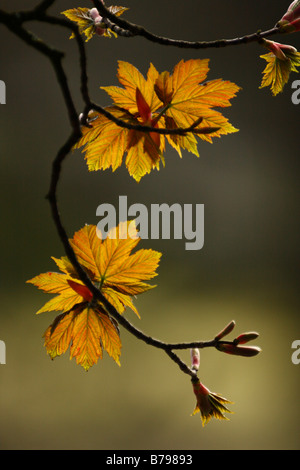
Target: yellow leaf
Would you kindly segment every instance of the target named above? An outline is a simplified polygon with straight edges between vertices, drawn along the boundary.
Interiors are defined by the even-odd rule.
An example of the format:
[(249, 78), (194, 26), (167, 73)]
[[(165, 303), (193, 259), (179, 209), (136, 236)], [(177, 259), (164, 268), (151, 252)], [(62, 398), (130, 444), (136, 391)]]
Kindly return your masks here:
[[(77, 363), (82, 365), (86, 370), (97, 362), (98, 358), (102, 358), (102, 349), (106, 350), (111, 357), (119, 364), (119, 360), (121, 344), (119, 337), (117, 322), (108, 316), (101, 304), (94, 299), (91, 290), (83, 284), (73, 266), (65, 256), (60, 259), (52, 258), (62, 273), (48, 272), (37, 276), (27, 282), (33, 284), (45, 292), (58, 295), (46, 303), (37, 313), (55, 310), (62, 311), (45, 333), (45, 345), (48, 353), (52, 359), (66, 351), (70, 345), (70, 356), (76, 358)], [(101, 232), (93, 225), (86, 225), (74, 234), (73, 238), (69, 241), (80, 265), (87, 273), (93, 283), (121, 315), (128, 306), (139, 316), (137, 309), (132, 301), (132, 297), (142, 293), (154, 287), (145, 282), (155, 277), (161, 254), (152, 250), (139, 250), (132, 254), (132, 250), (136, 247), (140, 240), (134, 221), (123, 222), (110, 230), (107, 237), (103, 239)]]
[(72, 341), (70, 349), (70, 356), (71, 358), (75, 357), (77, 363), (83, 366), (86, 371), (93, 365), (97, 363), (98, 359), (103, 357), (103, 349), (107, 351), (110, 356), (120, 365), (119, 359), (121, 351), (121, 344), (118, 332), (106, 313), (101, 311), (100, 309), (94, 310), (90, 308), (86, 308), (82, 312), (75, 316), (71, 337)]
[[(104, 295), (111, 305), (113, 305), (119, 313), (123, 313), (124, 309), (128, 306), (140, 319), (140, 316), (129, 295), (118, 291), (116, 287), (112, 288), (107, 287), (107, 283), (106, 285), (102, 290)], [(153, 286), (146, 285), (149, 289), (153, 287)], [(145, 289), (142, 291), (141, 292), (145, 292)]]
[[(76, 23), (79, 29), (80, 34), (85, 34), (86, 38), (86, 41), (90, 40), (95, 33), (95, 29), (93, 19), (90, 17), (88, 8), (82, 8), (78, 8), (70, 9), (60, 13), (67, 17), (67, 18)], [(74, 33), (71, 34), (70, 39), (75, 37)]]
[(136, 87), (140, 90), (144, 98), (153, 112), (157, 110), (161, 104), (154, 90), (154, 85), (155, 81), (158, 77), (158, 72), (152, 64), (150, 64), (146, 80), (136, 67), (127, 62), (119, 61), (118, 64), (118, 72), (117, 76), (119, 81), (125, 88), (115, 86), (101, 87), (104, 90), (110, 95), (116, 105), (127, 110), (134, 115), (138, 110), (136, 100)]
[(288, 82), (291, 71), (299, 72), (296, 67), (300, 66), (300, 52), (285, 52), (286, 60), (281, 59), (277, 57), (272, 52), (259, 56), (267, 61), (267, 65), (263, 72), (263, 77), (260, 88), (266, 87), (270, 87), (272, 92), (273, 96), (275, 96), (283, 90), (285, 84)]
[(192, 59), (185, 62), (181, 61), (175, 66), (172, 75), (166, 71), (159, 74), (155, 67), (150, 64), (146, 80), (136, 67), (124, 61), (119, 61), (117, 78), (123, 87), (111, 86), (101, 88), (107, 92), (113, 100), (115, 105), (107, 108), (114, 116), (128, 124), (140, 124), (156, 128), (165, 128), (173, 130), (191, 127), (198, 123), (191, 131), (178, 135), (160, 135), (156, 132), (143, 132), (121, 127), (99, 114), (92, 111), (89, 115), (90, 127), (82, 127), (82, 137), (75, 148), (83, 147), (89, 170), (103, 170), (111, 167), (113, 171), (121, 165), (123, 157), (126, 156), (125, 163), (130, 175), (137, 181), (154, 169), (160, 170), (160, 162), (164, 163), (165, 139), (169, 142), (182, 157), (181, 149), (185, 149), (199, 156), (197, 145), (197, 136), (206, 142), (212, 142), (213, 138), (237, 131), (222, 114), (212, 108), (217, 107), (227, 107), (231, 105), (230, 101), (240, 89), (232, 82), (219, 79), (203, 83), (209, 70), (208, 59)]
[(71, 276), (63, 274), (52, 272), (43, 273), (26, 282), (33, 284), (43, 291), (51, 294), (58, 293), (59, 295), (53, 298), (45, 304), (42, 308), (37, 311), (37, 314), (48, 311), (59, 310), (64, 311), (64, 312), (69, 310), (76, 304), (82, 301), (82, 299), (69, 285), (67, 281)]
[(90, 271), (95, 281), (100, 281), (102, 276), (101, 271), (101, 266), (99, 265), (101, 244), (101, 240), (99, 239), (100, 233), (97, 234), (96, 227), (92, 225), (85, 225), (82, 229), (75, 233), (73, 239), (69, 240), (72, 247), (79, 263)]
[[(227, 107), (231, 105), (230, 100), (235, 97), (240, 88), (231, 82), (220, 79), (210, 81), (201, 85), (201, 82), (206, 78), (208, 71), (208, 59), (200, 60), (191, 60), (186, 62), (182, 61), (174, 67), (174, 71), (172, 77), (168, 74), (164, 73), (160, 75), (156, 83), (156, 89), (166, 106), (166, 122), (170, 128), (175, 129), (179, 127), (187, 128), (197, 121), (197, 119), (202, 118), (202, 122), (192, 132), (203, 140), (211, 142), (213, 137), (220, 137), (220, 135), (238, 131), (228, 121), (223, 115), (210, 108), (215, 107)], [(180, 148), (184, 148), (198, 156), (197, 142), (193, 134), (187, 134), (183, 136), (171, 135), (167, 137), (168, 140), (178, 152), (181, 157)], [(217, 128), (214, 132), (208, 133), (201, 132), (208, 127)]]
[[(81, 8), (79, 7), (60, 12), (64, 15), (69, 19), (77, 24), (80, 34), (84, 34), (86, 37), (86, 41), (90, 40), (93, 36), (95, 34), (109, 38), (113, 36), (117, 38), (117, 34), (109, 28), (108, 28), (104, 22), (102, 22), (102, 17), (98, 16), (97, 23), (90, 13), (92, 11), (88, 8)], [(109, 11), (118, 16), (122, 15), (128, 8), (120, 6), (108, 6)], [(75, 37), (74, 33), (71, 34), (70, 39)]]
[(70, 345), (73, 326), (73, 320), (75, 312), (69, 312), (66, 314), (62, 314), (57, 317), (56, 318), (52, 325), (48, 327), (44, 334), (45, 342), (44, 344), (48, 353), (52, 359), (65, 353), (68, 349)]
[(149, 289), (149, 285), (142, 282), (142, 281), (151, 279), (157, 275), (156, 270), (158, 266), (161, 255), (161, 253), (154, 251), (150, 249), (146, 250), (142, 249), (132, 254), (130, 254), (140, 240), (137, 236), (135, 224), (133, 220), (130, 222), (121, 222), (117, 228), (110, 231), (107, 237), (102, 244), (101, 256), (102, 268), (102, 284), (105, 288), (106, 284), (117, 290), (129, 295), (135, 295)]
[(182, 60), (174, 67), (173, 74), (170, 78), (172, 86), (173, 91), (172, 98), (172, 103), (179, 103), (182, 101), (187, 101), (198, 91), (199, 87), (199, 83), (203, 82), (206, 78), (209, 70), (208, 64), (210, 59), (200, 59), (194, 60), (192, 59), (185, 62)]
[[(130, 175), (138, 182), (145, 175), (151, 172), (155, 168), (159, 170), (159, 164), (161, 156), (161, 152), (156, 146), (149, 135), (140, 132), (130, 131), (128, 137), (128, 143), (126, 161), (126, 166)], [(164, 145), (164, 140), (161, 138), (161, 145)]]
[(75, 358), (77, 363), (81, 365), (86, 371), (93, 365), (97, 363), (98, 359), (103, 357), (103, 349), (120, 365), (119, 359), (121, 351), (121, 343), (117, 329), (106, 313), (99, 308), (94, 309), (87, 307), (80, 306), (64, 314), (58, 316), (50, 327), (46, 331), (44, 335), (46, 351), (52, 359), (66, 352), (70, 347), (70, 359)]
[(150, 249), (142, 249), (127, 257), (121, 264), (119, 263), (115, 264), (111, 262), (111, 269), (107, 269), (106, 276), (106, 282), (109, 282), (110, 284), (123, 286), (123, 288), (128, 284), (132, 284), (139, 283), (141, 279), (148, 280), (156, 276), (157, 275), (156, 271), (161, 255), (161, 254)]

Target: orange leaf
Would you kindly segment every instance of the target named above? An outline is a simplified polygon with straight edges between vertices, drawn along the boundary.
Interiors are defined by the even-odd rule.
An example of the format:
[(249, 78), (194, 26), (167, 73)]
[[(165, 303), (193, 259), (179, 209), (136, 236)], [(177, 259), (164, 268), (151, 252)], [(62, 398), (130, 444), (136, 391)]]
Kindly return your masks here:
[(64, 314), (57, 316), (53, 324), (48, 327), (44, 334), (45, 341), (45, 345), (47, 352), (53, 360), (56, 356), (59, 356), (67, 351), (70, 345), (73, 326), (74, 312), (68, 312), (68, 314)]
[(99, 308), (94, 309), (87, 307), (80, 306), (71, 311), (57, 317), (53, 323), (46, 331), (44, 335), (46, 351), (52, 359), (66, 352), (70, 347), (70, 359), (76, 358), (76, 363), (82, 365), (86, 371), (93, 365), (97, 363), (98, 359), (103, 357), (103, 349), (120, 365), (119, 359), (121, 351), (121, 343), (117, 329), (106, 313)]
[(52, 294), (56, 293), (60, 295), (58, 295), (46, 303), (42, 308), (38, 310), (37, 314), (47, 311), (59, 310), (63, 311), (67, 311), (71, 309), (74, 305), (82, 301), (82, 297), (76, 292), (72, 289), (68, 283), (70, 276), (65, 274), (61, 274), (53, 272), (49, 272), (47, 273), (41, 274), (26, 282), (33, 284), (45, 292)]
[(136, 99), (136, 89), (138, 88), (151, 109), (152, 112), (156, 111), (161, 105), (161, 103), (154, 90), (154, 84), (159, 75), (158, 72), (152, 64), (150, 64), (146, 80), (136, 67), (129, 63), (124, 61), (118, 61), (118, 72), (117, 76), (120, 83), (125, 88), (121, 88), (116, 86), (100, 87), (107, 92), (117, 106), (125, 109), (133, 115), (139, 112)]
[(95, 310), (86, 307), (80, 314), (75, 317), (72, 333), (72, 343), (70, 349), (70, 356), (71, 358), (75, 357), (77, 363), (83, 366), (87, 370), (93, 365), (97, 363), (98, 359), (103, 357), (103, 349), (107, 351), (110, 356), (120, 365), (119, 359), (120, 355), (121, 345), (120, 339), (117, 331), (114, 325), (110, 320), (107, 314), (99, 309)]
[[(78, 279), (78, 275), (70, 262), (65, 256), (60, 259), (53, 258), (62, 273), (47, 273), (39, 275), (27, 282), (34, 284), (45, 292), (58, 294), (41, 308), (38, 313), (50, 310), (60, 310), (64, 312), (56, 318), (45, 334), (45, 344), (48, 354), (53, 358), (65, 352), (70, 345), (70, 355), (87, 370), (101, 358), (103, 348), (119, 365), (119, 360), (121, 344), (116, 321), (107, 315), (100, 303), (94, 301), (92, 292)], [(145, 282), (157, 275), (156, 270), (158, 266), (161, 254), (152, 250), (141, 250), (131, 253), (140, 241), (134, 221), (121, 222), (118, 227), (111, 229), (105, 240), (95, 225), (85, 225), (82, 229), (75, 233), (73, 239), (69, 240), (79, 263), (89, 276), (91, 281), (103, 294), (119, 313), (123, 313), (125, 308), (129, 307), (139, 316), (138, 312), (132, 301), (131, 297), (147, 291), (154, 287)]]
[[(171, 124), (171, 128), (181, 127), (185, 128), (194, 124), (199, 118), (203, 118), (201, 124), (194, 129), (194, 134), (198, 135), (202, 140), (212, 142), (212, 138), (237, 131), (228, 121), (224, 116), (211, 108), (216, 106), (221, 107), (225, 107), (230, 106), (230, 100), (235, 96), (239, 89), (239, 87), (233, 83), (219, 79), (200, 84), (206, 78), (208, 71), (208, 59), (191, 60), (186, 62), (182, 61), (174, 67), (173, 75), (171, 76), (164, 73), (160, 75), (156, 83), (156, 89), (159, 94), (160, 98), (165, 100), (167, 118), (172, 120), (166, 122)], [(180, 147), (184, 148), (193, 153), (199, 156), (197, 148), (196, 139), (189, 134), (182, 136), (167, 136), (168, 141), (178, 152), (181, 157)], [(212, 132), (206, 133), (207, 128), (211, 128)]]
[[(185, 62), (181, 61), (175, 66), (172, 75), (165, 71), (160, 74), (151, 63), (146, 80), (136, 67), (126, 62), (119, 60), (118, 79), (122, 86), (100, 87), (107, 92), (113, 100), (115, 105), (105, 109), (126, 124), (140, 124), (147, 125), (153, 128), (184, 129), (194, 126), (190, 131), (180, 135), (166, 135), (167, 140), (177, 151), (181, 157), (181, 149), (185, 149), (199, 156), (196, 137), (211, 143), (213, 138), (237, 131), (222, 114), (211, 108), (216, 107), (227, 107), (231, 105), (230, 100), (235, 96), (239, 89), (234, 83), (220, 79), (205, 82), (209, 70), (208, 59), (192, 59)], [(85, 146), (84, 150), (89, 170), (107, 169), (111, 167), (113, 171), (121, 165), (124, 156), (126, 156), (125, 163), (130, 175), (137, 181), (154, 169), (159, 170), (161, 160), (164, 165), (165, 136), (156, 132), (143, 132), (125, 128), (118, 125), (99, 114), (92, 111), (89, 115), (90, 127), (83, 127), (82, 131), (83, 135), (75, 148)]]

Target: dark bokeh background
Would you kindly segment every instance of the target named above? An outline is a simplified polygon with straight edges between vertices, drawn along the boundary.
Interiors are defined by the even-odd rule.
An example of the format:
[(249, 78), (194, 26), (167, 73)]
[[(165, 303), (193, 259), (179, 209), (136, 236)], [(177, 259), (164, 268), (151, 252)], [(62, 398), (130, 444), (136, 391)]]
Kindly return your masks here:
[[(259, 90), (262, 71), (266, 63), (258, 56), (267, 52), (255, 44), (217, 50), (198, 51), (161, 47), (141, 39), (94, 39), (87, 44), (90, 93), (94, 100), (104, 105), (110, 102), (98, 86), (116, 84), (117, 59), (129, 61), (145, 74), (151, 61), (159, 71), (170, 70), (181, 59), (210, 57), (209, 79), (220, 78), (231, 80), (243, 88), (224, 113), (240, 131), (210, 144), (199, 143), (200, 159), (185, 152), (182, 159), (169, 147), (166, 153), (166, 167), (145, 177), (137, 184), (123, 167), (115, 172), (89, 173), (80, 151), (67, 158), (59, 188), (59, 202), (64, 223), (70, 236), (85, 223), (97, 224), (96, 207), (103, 202), (118, 204), (118, 195), (128, 195), (128, 203), (188, 203), (205, 205), (205, 247), (200, 251), (185, 251), (183, 240), (142, 241), (140, 245), (164, 252), (155, 289), (137, 300), (141, 321), (128, 311), (127, 317), (147, 334), (172, 342), (211, 338), (230, 320), (235, 319), (237, 333), (249, 330), (258, 330), (261, 336), (256, 342), (264, 351), (254, 359), (231, 357), (210, 349), (202, 352), (201, 378), (208, 387), (234, 401), (230, 422), (213, 421), (203, 430), (199, 415), (191, 417), (195, 402), (189, 380), (163, 353), (143, 344), (122, 330), (121, 369), (107, 356), (87, 373), (66, 355), (51, 362), (43, 347), (42, 334), (54, 317), (55, 313), (34, 314), (49, 297), (24, 282), (37, 274), (55, 268), (50, 256), (61, 257), (64, 253), (53, 224), (45, 197), (49, 186), (52, 159), (70, 132), (66, 111), (49, 61), (1, 26), (0, 77), (7, 85), (7, 104), (0, 107), (1, 192), (1, 285), (0, 338), (7, 346), (7, 365), (0, 365), (0, 449), (299, 449), (299, 366), (293, 364), (291, 344), (299, 335), (299, 106), (293, 105), (291, 83), (299, 77), (294, 73), (283, 92), (274, 99), (268, 89)], [(233, 37), (272, 27), (286, 10), (290, 2), (267, 0), (258, 2), (233, 0), (202, 2), (124, 0), (122, 5), (131, 7), (125, 18), (143, 25), (157, 34), (191, 40), (204, 40)], [(31, 24), (32, 30), (66, 52), (65, 64), (79, 113), (83, 107), (79, 91), (78, 57), (75, 41), (68, 41), (68, 30)], [(37, 2), (1, 0), (1, 8), (9, 10), (31, 8)], [(79, 6), (89, 6), (90, 2), (57, 1), (52, 13)], [(300, 35), (272, 38), (300, 48)], [(187, 351), (181, 358), (190, 361)]]

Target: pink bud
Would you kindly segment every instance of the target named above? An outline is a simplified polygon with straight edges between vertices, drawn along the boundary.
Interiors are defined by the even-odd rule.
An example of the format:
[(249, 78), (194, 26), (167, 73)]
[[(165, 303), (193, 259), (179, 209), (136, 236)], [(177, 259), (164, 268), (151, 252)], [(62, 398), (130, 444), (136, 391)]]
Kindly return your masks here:
[(192, 363), (192, 369), (196, 371), (200, 370), (199, 369), (200, 363), (200, 352), (198, 348), (194, 348), (190, 350)]
[(255, 332), (248, 332), (240, 335), (236, 338), (234, 339), (233, 343), (236, 345), (240, 344), (244, 344), (255, 339), (259, 336), (259, 334)]
[(98, 8), (91, 8), (93, 9), (89, 10), (89, 15), (91, 19), (92, 19), (95, 26), (95, 33), (100, 36), (104, 35), (106, 31), (106, 29), (101, 26), (104, 26), (103, 22), (103, 18), (100, 15), (97, 9)]
[(89, 15), (96, 23), (96, 20), (100, 21), (98, 19), (100, 18), (102, 21), (102, 18), (99, 13), (97, 9), (98, 8), (91, 8), (93, 9), (89, 10)]
[(290, 23), (290, 27), (294, 29), (290, 32), (295, 32), (300, 31), (300, 18), (297, 18), (297, 19), (293, 21)]
[(288, 58), (285, 53), (293, 52), (297, 52), (296, 48), (290, 45), (282, 44), (272, 41), (268, 40), (264, 40), (263, 45), (268, 49), (279, 59), (284, 61), (288, 60)]
[(299, 31), (300, 29), (299, 21), (300, 17), (300, 0), (296, 0), (291, 3), (291, 4), (286, 12), (281, 19), (276, 25), (280, 28), (280, 32), (285, 33), (289, 33), (297, 31)]
[(284, 14), (281, 20), (285, 20), (289, 22), (299, 18), (300, 14), (300, 1), (298, 0), (294, 0), (288, 8), (287, 12)]
[(231, 343), (230, 344), (226, 343), (221, 343), (216, 345), (216, 348), (220, 351), (228, 354), (242, 356), (247, 357), (251, 357), (255, 356), (261, 352), (261, 349), (258, 347), (252, 346), (237, 346)]
[(219, 341), (221, 339), (225, 336), (229, 334), (234, 328), (235, 326), (235, 321), (233, 320), (222, 330), (216, 335), (215, 340)]

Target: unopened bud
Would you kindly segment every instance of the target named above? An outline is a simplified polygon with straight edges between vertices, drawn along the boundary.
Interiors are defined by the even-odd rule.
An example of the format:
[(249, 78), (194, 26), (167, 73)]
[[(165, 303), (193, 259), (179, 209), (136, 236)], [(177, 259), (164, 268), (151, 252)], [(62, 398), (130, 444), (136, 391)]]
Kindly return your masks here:
[(293, 53), (297, 52), (297, 49), (293, 46), (272, 41), (264, 39), (263, 44), (266, 48), (270, 50), (278, 59), (282, 60), (287, 61), (289, 53)]
[(233, 343), (236, 345), (240, 344), (244, 344), (257, 338), (260, 335), (256, 332), (247, 332), (240, 335), (236, 338), (234, 339)]
[(300, 30), (300, 26), (299, 22), (300, 16), (300, 0), (296, 0), (291, 3), (291, 4), (288, 9), (281, 19), (277, 24), (277, 25), (280, 29), (281, 34), (282, 33), (289, 33), (293, 32), (298, 31)]
[(94, 21), (95, 22), (101, 22), (102, 20), (102, 18), (99, 13), (97, 9), (98, 8), (91, 8), (93, 9), (89, 10), (89, 15)]
[(235, 321), (233, 319), (227, 326), (216, 335), (215, 340), (219, 341), (221, 339), (225, 336), (227, 335), (234, 329), (235, 325)]
[(254, 346), (238, 346), (231, 343), (230, 344), (226, 343), (217, 343), (216, 348), (220, 351), (228, 354), (242, 356), (247, 357), (251, 357), (255, 356), (261, 352), (261, 348)]
[(198, 348), (192, 348), (190, 351), (191, 355), (192, 367), (193, 370), (198, 371), (200, 366), (200, 352)]

